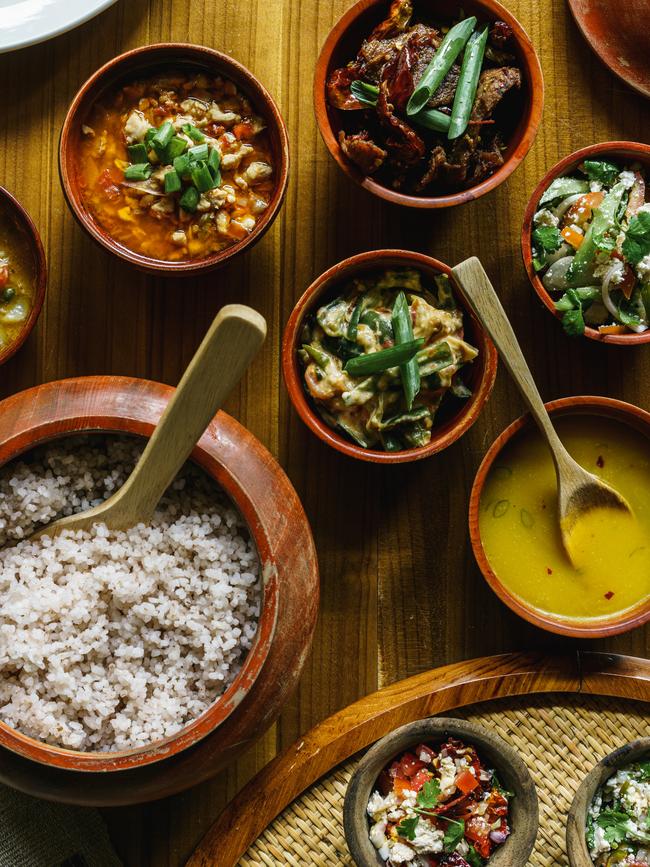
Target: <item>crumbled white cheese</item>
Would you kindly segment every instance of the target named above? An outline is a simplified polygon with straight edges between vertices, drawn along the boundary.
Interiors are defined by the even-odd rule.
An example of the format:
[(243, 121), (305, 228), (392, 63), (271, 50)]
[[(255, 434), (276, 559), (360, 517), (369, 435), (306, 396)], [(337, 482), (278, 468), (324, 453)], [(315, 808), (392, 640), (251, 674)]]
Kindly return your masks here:
[(629, 189), (634, 185), (636, 179), (634, 173), (627, 170), (623, 170), (619, 175), (619, 182), (623, 183), (626, 188)]
[(636, 267), (637, 274), (640, 280), (644, 282), (650, 282), (650, 253), (642, 258), (639, 262)]
[(128, 143), (139, 142), (143, 141), (150, 126), (143, 113), (138, 110), (133, 110), (127, 119), (124, 126), (124, 133)]
[(648, 213), (650, 213), (650, 203), (644, 203), (636, 212), (638, 216), (638, 214), (643, 212)]
[(590, 192), (598, 192), (602, 191), (603, 187), (602, 183), (599, 181), (595, 180), (590, 182)]
[(440, 788), (441, 794), (445, 797), (452, 795), (455, 791), (456, 767), (455, 761), (451, 756), (445, 755), (441, 755), (440, 760)]
[(415, 851), (409, 846), (397, 841), (390, 846), (390, 860), (394, 863), (403, 863), (415, 860), (416, 855)]
[(421, 816), (415, 828), (415, 838), (409, 842), (416, 852), (424, 854), (435, 854), (443, 851), (444, 832), (436, 828), (424, 817)]
[(597, 265), (593, 272), (594, 277), (602, 280), (611, 269), (610, 285), (616, 285), (621, 283), (624, 278), (624, 263), (618, 259), (614, 259), (610, 257), (603, 263)]
[(374, 824), (371, 828), (369, 834), (370, 840), (375, 847), (375, 848), (380, 849), (388, 842), (385, 832), (387, 827), (387, 822), (385, 819)]
[(548, 208), (544, 208), (535, 213), (533, 220), (535, 226), (542, 226), (557, 227), (559, 224), (559, 220), (557, 216), (552, 213)]

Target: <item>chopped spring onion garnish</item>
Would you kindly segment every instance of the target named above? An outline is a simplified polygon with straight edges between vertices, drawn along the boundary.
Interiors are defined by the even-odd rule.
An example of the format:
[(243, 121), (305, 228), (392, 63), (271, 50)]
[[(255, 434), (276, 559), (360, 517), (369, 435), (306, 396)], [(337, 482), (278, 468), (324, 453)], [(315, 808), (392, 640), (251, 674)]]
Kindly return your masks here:
[(205, 136), (203, 132), (195, 126), (189, 123), (187, 123), (182, 126), (182, 131), (194, 141), (194, 142), (199, 143), (203, 142), (205, 140)]
[(141, 163), (139, 164), (129, 165), (124, 172), (124, 176), (126, 180), (130, 180), (139, 181), (148, 179), (151, 176), (153, 168), (149, 163)]
[(195, 213), (199, 201), (200, 195), (197, 189), (192, 186), (188, 186), (179, 200), (179, 204), (182, 209), (190, 213)]
[(174, 168), (165, 174), (164, 179), (164, 189), (166, 194), (168, 194), (180, 191), (181, 187), (181, 180), (178, 173)]
[(148, 162), (148, 151), (146, 146), (141, 143), (136, 143), (138, 144), (129, 145), (127, 149), (130, 162), (133, 164), (142, 164)]
[(410, 341), (376, 352), (351, 358), (345, 365), (345, 371), (352, 376), (363, 376), (380, 372), (401, 365), (413, 358), (424, 343), (424, 339), (420, 338)]

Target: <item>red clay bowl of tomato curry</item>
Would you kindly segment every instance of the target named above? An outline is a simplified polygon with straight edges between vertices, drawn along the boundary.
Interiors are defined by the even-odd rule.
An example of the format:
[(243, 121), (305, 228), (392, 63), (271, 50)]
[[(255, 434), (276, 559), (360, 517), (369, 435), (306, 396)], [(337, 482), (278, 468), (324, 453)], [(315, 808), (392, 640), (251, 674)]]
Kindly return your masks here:
[(8, 265), (0, 265), (0, 304), (4, 301), (3, 293), (12, 288), (12, 283), (17, 273), (23, 286), (29, 284), (29, 298), (32, 309), (20, 329), (4, 348), (0, 347), (0, 365), (12, 357), (22, 346), (32, 331), (40, 314), (45, 298), (47, 279), (46, 257), (40, 236), (29, 214), (13, 195), (0, 186), (0, 260), (4, 254), (8, 261)]
[[(533, 429), (534, 424), (529, 414), (525, 414), (510, 424), (492, 444), (478, 469), (471, 492), (469, 510), (469, 530), (472, 548), (478, 566), (488, 584), (502, 602), (518, 615), (532, 624), (549, 632), (576, 638), (603, 638), (629, 631), (650, 621), (650, 601), (641, 602), (636, 606), (606, 618), (602, 617), (590, 619), (564, 618), (538, 609), (510, 591), (502, 582), (489, 563), (481, 538), (479, 518), (482, 494), (488, 477), (505, 447), (523, 430)], [(608, 397), (594, 396), (576, 396), (558, 399), (545, 404), (547, 410), (552, 417), (579, 415), (599, 416), (621, 422), (638, 431), (650, 440), (650, 413), (634, 405)]]
[[(285, 328), (282, 346), (282, 369), (290, 400), (301, 419), (323, 442), (345, 455), (365, 461), (380, 464), (396, 464), (416, 461), (440, 452), (458, 440), (478, 419), (492, 391), (496, 377), (498, 357), (494, 346), (469, 308), (447, 265), (432, 257), (416, 252), (386, 249), (361, 253), (340, 262), (321, 274), (309, 287), (296, 304)], [(467, 368), (465, 380), (472, 393), (459, 409), (439, 423), (435, 419), (430, 442), (423, 446), (391, 452), (365, 448), (347, 439), (332, 428), (323, 420), (306, 392), (297, 350), (301, 342), (301, 334), (305, 318), (333, 296), (352, 278), (390, 267), (414, 268), (430, 279), (435, 275), (446, 274), (452, 283), (455, 297), (464, 314), (464, 338), (479, 350), (478, 356)]]
[[(282, 469), (257, 439), (230, 416), (219, 411), (191, 454), (191, 460), (216, 481), (243, 517), (259, 554), (263, 584), (263, 598), (256, 636), (238, 674), (223, 694), (205, 711), (172, 736), (138, 748), (111, 752), (73, 751), (36, 740), (0, 721), (0, 781), (36, 796), (73, 803), (108, 805), (132, 803), (165, 797), (207, 779), (242, 752), (271, 725), (297, 683), (310, 646), (318, 610), (319, 586), (317, 558), (309, 525), (297, 495)], [(0, 467), (27, 453), (38, 445), (76, 434), (110, 434), (149, 438), (174, 390), (165, 384), (125, 377), (93, 376), (47, 383), (14, 395), (0, 403)]]
[(522, 26), (512, 14), (496, 0), (468, 0), (463, 4), (450, 0), (437, 0), (433, 3), (415, 0), (413, 22), (430, 19), (451, 22), (463, 16), (476, 16), (479, 24), (503, 21), (512, 29), (512, 52), (522, 73), (522, 85), (518, 100), (519, 117), (508, 132), (504, 163), (491, 175), (473, 186), (436, 195), (422, 195), (403, 193), (389, 187), (370, 176), (366, 176), (346, 158), (341, 149), (338, 138), (339, 132), (345, 128), (345, 116), (351, 113), (330, 106), (326, 91), (326, 83), (332, 71), (345, 65), (355, 57), (363, 42), (377, 25), (389, 15), (390, 0), (359, 0), (339, 20), (326, 39), (317, 62), (314, 83), (314, 106), (320, 133), (331, 155), (347, 177), (381, 199), (397, 204), (426, 209), (450, 207), (474, 200), (494, 189), (506, 180), (524, 159), (533, 144), (541, 120), (544, 97), (544, 82), (540, 63), (530, 39)]
[[(532, 242), (533, 219), (538, 207), (538, 203), (544, 192), (556, 178), (571, 174), (586, 159), (610, 159), (621, 164), (639, 162), (650, 171), (650, 145), (637, 142), (623, 141), (613, 141), (600, 143), (580, 149), (562, 159), (547, 172), (534, 191), (526, 208), (521, 237), (522, 256), (528, 277), (536, 293), (546, 308), (560, 321), (561, 317), (555, 308), (554, 300), (544, 286), (533, 265)], [(608, 344), (629, 346), (650, 342), (650, 330), (640, 333), (629, 332), (620, 334), (612, 333), (604, 333), (586, 325), (584, 334), (587, 338)]]
[[(59, 171), (64, 194), (73, 214), (81, 226), (94, 240), (111, 253), (145, 271), (171, 275), (197, 274), (211, 270), (222, 265), (254, 245), (271, 226), (283, 203), (289, 172), (289, 145), (285, 123), (272, 97), (258, 79), (247, 69), (228, 55), (206, 47), (182, 43), (163, 43), (134, 49), (116, 57), (97, 70), (82, 86), (74, 98), (63, 123), (59, 151)], [(233, 82), (241, 94), (249, 99), (253, 112), (263, 118), (273, 172), (273, 184), (267, 206), (248, 233), (222, 249), (200, 258), (185, 258), (175, 261), (137, 252), (114, 239), (90, 210), (84, 198), (84, 162), (81, 153), (84, 136), (82, 129), (87, 123), (93, 108), (98, 102), (137, 81), (168, 72), (195, 73), (202, 71), (212, 76), (221, 76), (225, 82)], [(115, 196), (123, 177), (122, 171), (107, 168), (97, 182), (102, 185), (97, 195)]]

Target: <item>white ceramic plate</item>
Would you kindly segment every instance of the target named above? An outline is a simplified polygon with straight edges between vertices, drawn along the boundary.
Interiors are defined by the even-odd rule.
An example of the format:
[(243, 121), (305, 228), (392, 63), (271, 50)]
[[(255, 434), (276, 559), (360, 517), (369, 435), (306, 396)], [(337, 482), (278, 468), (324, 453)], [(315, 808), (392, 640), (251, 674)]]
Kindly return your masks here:
[(70, 30), (88, 20), (113, 4), (117, 0), (0, 0), (0, 53), (38, 43)]

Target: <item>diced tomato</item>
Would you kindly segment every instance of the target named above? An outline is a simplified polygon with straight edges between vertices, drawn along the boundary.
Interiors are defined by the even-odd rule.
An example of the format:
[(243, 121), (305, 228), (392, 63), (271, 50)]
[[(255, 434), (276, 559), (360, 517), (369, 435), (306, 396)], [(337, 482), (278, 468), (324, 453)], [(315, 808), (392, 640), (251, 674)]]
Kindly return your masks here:
[(399, 777), (404, 778), (404, 776), (401, 765), (400, 761), (394, 761), (390, 766), (388, 770), (389, 776), (393, 778)]
[(412, 790), (417, 792), (422, 788), (425, 783), (429, 781), (432, 777), (432, 773), (425, 768), (420, 770), (412, 777), (411, 782)]
[(468, 769), (459, 774), (455, 781), (455, 784), (458, 789), (465, 794), (468, 794), (478, 787), (479, 783), (477, 779)]
[(0, 268), (0, 289), (3, 289), (9, 281), (9, 265), (2, 265)]
[(400, 798), (404, 798), (404, 793), (408, 791), (412, 791), (412, 781), (398, 777), (394, 779), (393, 788), (396, 795)]
[(495, 789), (491, 793), (488, 800), (488, 812), (490, 816), (499, 817), (507, 816), (508, 812), (508, 802), (506, 797)]
[(410, 778), (416, 775), (421, 769), (425, 767), (425, 763), (420, 760), (414, 755), (411, 753), (405, 753), (402, 757), (400, 761), (401, 768), (405, 776)]
[(573, 224), (564, 227), (561, 231), (561, 234), (565, 241), (571, 245), (576, 251), (581, 246), (584, 240), (584, 234), (576, 229)]
[(252, 139), (255, 135), (254, 129), (250, 121), (246, 121), (235, 124), (232, 130), (234, 135), (241, 141), (247, 141)]
[(415, 750), (416, 755), (423, 761), (430, 763), (434, 759), (436, 754), (431, 748), (424, 744), (419, 744)]
[(620, 289), (623, 293), (626, 299), (630, 299), (636, 282), (636, 278), (633, 269), (626, 262), (624, 269), (623, 279), (621, 283), (616, 284), (616, 288)]
[(584, 195), (573, 204), (566, 214), (563, 221), (566, 226), (573, 224), (582, 227), (591, 220), (594, 209), (598, 208), (604, 199), (604, 193), (600, 192), (592, 192)]
[(485, 858), (489, 857), (491, 853), (491, 842), (489, 838), (490, 827), (486, 820), (481, 817), (472, 817), (465, 823), (465, 836), (467, 840), (473, 842), (478, 854)]

